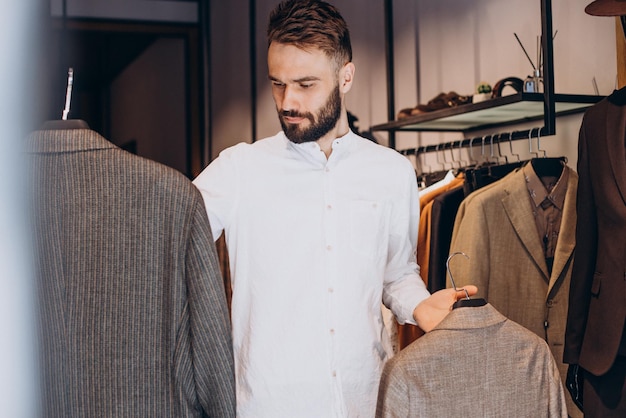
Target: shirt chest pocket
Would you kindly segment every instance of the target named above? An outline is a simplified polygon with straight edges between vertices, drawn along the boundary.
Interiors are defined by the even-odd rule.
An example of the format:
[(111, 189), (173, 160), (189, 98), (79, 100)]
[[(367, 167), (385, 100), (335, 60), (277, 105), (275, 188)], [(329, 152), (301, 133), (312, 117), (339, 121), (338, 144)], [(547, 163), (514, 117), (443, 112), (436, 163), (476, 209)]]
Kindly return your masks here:
[(353, 251), (361, 255), (379, 257), (385, 254), (387, 245), (388, 221), (387, 205), (381, 202), (360, 200), (351, 202), (350, 209), (350, 244)]

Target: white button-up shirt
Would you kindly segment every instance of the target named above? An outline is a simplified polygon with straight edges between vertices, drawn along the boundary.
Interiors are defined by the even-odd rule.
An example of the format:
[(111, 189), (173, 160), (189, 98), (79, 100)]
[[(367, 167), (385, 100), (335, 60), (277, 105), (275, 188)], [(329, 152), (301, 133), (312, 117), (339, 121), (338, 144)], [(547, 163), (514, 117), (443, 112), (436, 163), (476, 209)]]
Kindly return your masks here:
[(409, 161), (394, 150), (378, 145), (351, 132), (334, 141), (332, 153), (328, 159), (316, 143), (293, 144), (282, 133), (250, 144), (239, 144), (224, 151), (193, 181), (204, 197), (215, 239), (225, 232), (229, 254), (233, 292), (232, 319), (237, 385), (238, 416), (243, 417), (374, 417), (381, 368), (390, 353), (381, 313), (381, 300), (391, 309), (401, 323), (413, 323), (412, 312), (416, 305), (429, 295), (420, 277), (415, 255), (419, 213), (418, 192), (415, 173)]

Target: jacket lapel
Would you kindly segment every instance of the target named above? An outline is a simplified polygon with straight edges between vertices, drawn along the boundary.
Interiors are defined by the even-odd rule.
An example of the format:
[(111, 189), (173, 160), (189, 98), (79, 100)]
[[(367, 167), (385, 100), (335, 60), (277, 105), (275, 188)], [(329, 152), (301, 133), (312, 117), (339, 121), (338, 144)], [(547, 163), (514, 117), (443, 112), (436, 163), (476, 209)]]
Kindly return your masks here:
[(607, 108), (606, 125), (606, 144), (607, 148), (606, 153), (609, 157), (610, 164), (623, 201), (626, 203), (626, 153), (625, 149), (626, 121), (626, 107), (609, 104)]
[(507, 196), (502, 199), (502, 203), (506, 213), (518, 237), (540, 272), (547, 283), (549, 278), (544, 255), (536, 228), (532, 210), (530, 206), (528, 192), (522, 170), (518, 170), (516, 174), (508, 179), (505, 189)]

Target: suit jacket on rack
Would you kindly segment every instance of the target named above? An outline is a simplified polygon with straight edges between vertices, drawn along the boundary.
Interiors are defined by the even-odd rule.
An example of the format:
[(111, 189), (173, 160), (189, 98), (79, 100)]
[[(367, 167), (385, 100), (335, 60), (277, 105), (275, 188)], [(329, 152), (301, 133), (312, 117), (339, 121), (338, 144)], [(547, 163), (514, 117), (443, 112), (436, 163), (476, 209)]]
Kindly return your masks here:
[[(567, 316), (569, 288), (574, 255), (575, 241), (577, 174), (566, 165), (563, 170), (570, 170), (552, 273), (549, 274), (541, 242), (538, 235), (524, 174), (521, 169), (515, 170), (502, 179), (474, 192), (463, 201), (457, 213), (450, 252), (462, 251), (469, 256), (469, 261), (459, 256), (450, 265), (457, 287), (472, 284), (479, 286), (477, 297), (483, 297), (505, 316), (520, 324), (546, 340), (559, 366), (562, 382), (566, 379), (567, 365), (562, 362), (565, 327)], [(568, 409), (574, 417), (579, 411), (568, 396)]]
[(464, 197), (464, 191), (462, 185), (448, 191), (437, 197), (433, 200), (430, 241), (430, 245), (428, 289), (431, 293), (435, 292), (446, 287), (446, 263), (449, 253), (455, 218), (459, 207)]
[(235, 417), (234, 370), (229, 320), (223, 284), (211, 232), (201, 196), (189, 180), (174, 170), (123, 151), (90, 129), (38, 130), (27, 139), (32, 174), (34, 227), (39, 291), (38, 308), (41, 318), (42, 415), (46, 417), (171, 417)]
[[(580, 176), (577, 208), (580, 220), (576, 229), (577, 246), (570, 292), (570, 302), (565, 343), (564, 362), (572, 364), (579, 364), (586, 370), (596, 375), (602, 375), (609, 370), (618, 354), (625, 324), (626, 310), (626, 148), (625, 140), (626, 124), (626, 89), (621, 89), (587, 110), (583, 118), (579, 139), (578, 171)], [(621, 354), (626, 355), (626, 344), (622, 341)]]
[(545, 341), (528, 330), (503, 316), (491, 304), (478, 307), (463, 307), (454, 309), (439, 325), (403, 350), (386, 363), (380, 383), (376, 417), (380, 418), (401, 417), (427, 417), (431, 418), (463, 416), (484, 417), (566, 417), (565, 397), (557, 366)]

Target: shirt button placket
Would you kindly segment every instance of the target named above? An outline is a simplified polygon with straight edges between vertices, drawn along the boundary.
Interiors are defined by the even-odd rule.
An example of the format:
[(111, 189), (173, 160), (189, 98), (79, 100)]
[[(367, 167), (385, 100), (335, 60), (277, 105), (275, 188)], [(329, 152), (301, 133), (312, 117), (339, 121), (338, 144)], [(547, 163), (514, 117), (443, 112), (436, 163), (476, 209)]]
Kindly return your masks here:
[(323, 210), (324, 226), (324, 237), (326, 246), (325, 251), (326, 255), (325, 259), (327, 272), (326, 278), (327, 282), (327, 291), (326, 295), (327, 299), (328, 313), (326, 327), (330, 353), (329, 371), (333, 379), (337, 379), (336, 349), (336, 311), (336, 271), (334, 267), (338, 257), (337, 238), (338, 229), (337, 221), (336, 202), (334, 199), (334, 171), (328, 164), (324, 167), (323, 180), (324, 206)]

